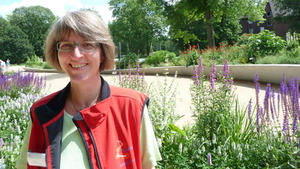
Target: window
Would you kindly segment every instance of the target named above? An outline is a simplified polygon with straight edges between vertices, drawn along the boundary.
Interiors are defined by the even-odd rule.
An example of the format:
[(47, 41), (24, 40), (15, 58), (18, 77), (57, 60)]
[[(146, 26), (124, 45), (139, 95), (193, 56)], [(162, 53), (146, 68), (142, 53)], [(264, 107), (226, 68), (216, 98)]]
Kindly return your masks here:
[(249, 33), (253, 33), (254, 29), (253, 31), (253, 28), (249, 28)]
[(260, 32), (264, 31), (264, 27), (260, 27)]
[(248, 20), (249, 25), (250, 24), (253, 24), (253, 22)]

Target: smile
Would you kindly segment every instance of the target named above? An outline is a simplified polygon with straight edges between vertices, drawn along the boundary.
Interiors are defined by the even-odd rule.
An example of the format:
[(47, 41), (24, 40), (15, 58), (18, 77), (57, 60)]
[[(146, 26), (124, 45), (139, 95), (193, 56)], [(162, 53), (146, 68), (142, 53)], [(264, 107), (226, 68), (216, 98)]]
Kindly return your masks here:
[(74, 68), (81, 68), (87, 65), (88, 64), (72, 64), (70, 65)]

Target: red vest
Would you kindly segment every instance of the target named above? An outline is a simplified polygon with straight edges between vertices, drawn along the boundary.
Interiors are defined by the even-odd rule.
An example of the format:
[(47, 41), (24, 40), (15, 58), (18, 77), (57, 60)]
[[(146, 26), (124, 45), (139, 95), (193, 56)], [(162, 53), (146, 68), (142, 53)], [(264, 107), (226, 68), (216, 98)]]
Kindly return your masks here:
[[(148, 102), (148, 98), (143, 94), (130, 89), (111, 87), (102, 79), (101, 96), (101, 101), (92, 107), (85, 109), (78, 113), (73, 117), (73, 121), (77, 127), (84, 143), (91, 169), (142, 169), (140, 149), (140, 127), (143, 109)], [(60, 91), (52, 94), (34, 103), (31, 109), (32, 127), (28, 151), (33, 152), (46, 153), (46, 161), (47, 169), (59, 169), (60, 165), (62, 130), (63, 125), (64, 107), (67, 96), (70, 90), (70, 84), (67, 87)], [(41, 168), (27, 165), (27, 169), (34, 169)]]

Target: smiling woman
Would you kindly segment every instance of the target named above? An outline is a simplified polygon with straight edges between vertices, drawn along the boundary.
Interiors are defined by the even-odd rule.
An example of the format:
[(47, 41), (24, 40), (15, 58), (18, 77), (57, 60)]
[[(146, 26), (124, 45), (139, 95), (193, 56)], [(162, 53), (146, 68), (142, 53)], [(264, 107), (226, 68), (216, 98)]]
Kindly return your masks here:
[(149, 99), (145, 94), (129, 89), (120, 88), (111, 86), (105, 81), (101, 75), (101, 70), (112, 69), (114, 65), (114, 53), (115, 47), (111, 37), (107, 28), (103, 23), (98, 14), (90, 10), (81, 10), (70, 12), (56, 22), (52, 27), (48, 35), (45, 46), (45, 54), (47, 62), (58, 70), (66, 73), (70, 80), (69, 84), (63, 89), (43, 98), (32, 105), (31, 110), (31, 121), (27, 130), (21, 155), (16, 168), (26, 168), (33, 169), (41, 167), (50, 169), (59, 168), (63, 169), (70, 168), (74, 169), (95, 168), (102, 168), (115, 169), (119, 168), (138, 169), (152, 169), (157, 165), (157, 161), (161, 159), (160, 155), (147, 109)]

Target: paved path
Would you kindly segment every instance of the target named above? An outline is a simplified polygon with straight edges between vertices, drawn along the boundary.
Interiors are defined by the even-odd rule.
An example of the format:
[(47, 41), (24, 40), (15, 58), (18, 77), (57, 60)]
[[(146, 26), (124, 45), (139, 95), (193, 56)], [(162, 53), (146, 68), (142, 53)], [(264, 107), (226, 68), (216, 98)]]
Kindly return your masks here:
[[(184, 116), (176, 124), (181, 127), (185, 124), (193, 123), (192, 117), (191, 104), (190, 87), (193, 82), (191, 78), (185, 77), (177, 77), (173, 85), (177, 85), (176, 102), (176, 114)], [(233, 87), (241, 105), (245, 107), (248, 103), (251, 97), (254, 102), (255, 100), (255, 90), (253, 82), (243, 81), (236, 81)], [(54, 92), (61, 89), (69, 82), (69, 78), (65, 74), (61, 73), (40, 73), (38, 74), (47, 77), (47, 86), (45, 90), (47, 94)], [(160, 77), (152, 76), (146, 76), (145, 79), (148, 84), (153, 83), (157, 81), (163, 81), (166, 77), (168, 82), (171, 82), (174, 77), (158, 76)], [(110, 84), (116, 85), (118, 76), (114, 75), (108, 75), (104, 74), (103, 76), (106, 81)], [(260, 100), (263, 101), (265, 90), (265, 84), (261, 84)]]

